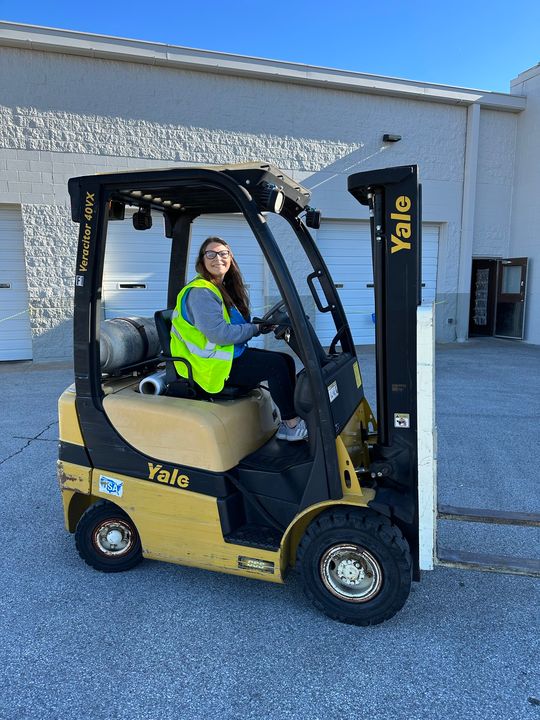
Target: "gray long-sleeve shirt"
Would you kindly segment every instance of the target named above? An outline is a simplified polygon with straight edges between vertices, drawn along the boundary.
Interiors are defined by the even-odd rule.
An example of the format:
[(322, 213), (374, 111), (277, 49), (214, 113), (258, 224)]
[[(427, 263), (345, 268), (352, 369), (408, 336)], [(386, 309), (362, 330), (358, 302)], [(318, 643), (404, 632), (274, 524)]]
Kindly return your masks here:
[(222, 302), (216, 294), (207, 288), (191, 288), (187, 296), (185, 304), (187, 320), (204, 334), (210, 342), (221, 345), (242, 344), (249, 340), (258, 333), (258, 326), (252, 323), (238, 324), (228, 324), (223, 317)]

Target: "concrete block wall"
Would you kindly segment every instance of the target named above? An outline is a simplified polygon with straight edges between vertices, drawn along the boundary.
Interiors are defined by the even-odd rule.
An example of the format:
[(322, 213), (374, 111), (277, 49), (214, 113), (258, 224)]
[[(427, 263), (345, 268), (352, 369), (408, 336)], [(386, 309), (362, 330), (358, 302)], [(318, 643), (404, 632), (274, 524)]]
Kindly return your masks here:
[(52, 205), (24, 203), (22, 207), (22, 216), (25, 241), (25, 258), (29, 296), (29, 313), (33, 336), (33, 349), (34, 357), (42, 360), (71, 358), (72, 350), (72, 328), (74, 273), (77, 243), (76, 225), (71, 222), (69, 209), (63, 205)]
[[(367, 218), (366, 210), (347, 193), (346, 178), (353, 172), (392, 165), (418, 163), (424, 188), (423, 220), (442, 224), (439, 256), (437, 338), (447, 342), (456, 338), (450, 321), (455, 317), (463, 186), (463, 170), (466, 133), (466, 108), (461, 106), (226, 75), (184, 69), (8, 47), (3, 47), (0, 57), (0, 171), (0, 202), (21, 204), (23, 213), (35, 360), (60, 356), (66, 343), (56, 339), (68, 336), (73, 258), (75, 238), (68, 216), (67, 180), (72, 176), (125, 169), (200, 163), (222, 163), (265, 160), (275, 164), (313, 190), (313, 204), (321, 208), (323, 217), (341, 219)], [(493, 111), (483, 124), (487, 148), (495, 141), (511, 147), (505, 136), (513, 122), (499, 119), (500, 112)], [(47, 276), (31, 268), (48, 266), (51, 248), (60, 248), (58, 263), (64, 265), (59, 286), (47, 292)], [(382, 145), (383, 132), (399, 133), (403, 141), (393, 145)], [(47, 220), (47, 243), (38, 227), (38, 216)], [(497, 175), (486, 152), (486, 178)], [(483, 232), (483, 208), (478, 219), (479, 237)], [(501, 226), (508, 225), (508, 218), (501, 217)]]

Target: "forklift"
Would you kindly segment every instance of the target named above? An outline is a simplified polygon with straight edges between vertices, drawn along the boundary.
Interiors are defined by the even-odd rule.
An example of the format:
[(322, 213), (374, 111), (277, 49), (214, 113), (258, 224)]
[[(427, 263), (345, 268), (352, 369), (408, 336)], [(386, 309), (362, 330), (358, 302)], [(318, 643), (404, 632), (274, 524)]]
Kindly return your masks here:
[[(236, 165), (187, 167), (85, 176), (69, 180), (72, 218), (79, 226), (74, 295), (74, 383), (59, 398), (59, 474), (66, 530), (74, 534), (77, 550), (89, 566), (106, 573), (128, 570), (147, 558), (282, 583), (291, 569), (299, 570), (308, 599), (320, 610), (338, 621), (366, 627), (391, 618), (407, 601), (412, 581), (419, 581), (416, 353), (416, 312), (420, 299), (420, 189), (416, 165), (351, 174), (347, 188), (356, 200), (370, 209), (374, 271), (377, 418), (368, 404), (352, 334), (334, 282), (308, 228), (319, 228), (320, 213), (309, 205), (310, 192), (270, 164), (250, 163)], [(294, 396), (295, 410), (308, 426), (308, 439), (294, 444), (275, 439), (279, 417), (264, 384), (247, 392), (230, 386), (212, 396), (195, 385), (187, 362), (185, 378), (177, 374), (169, 346), (170, 315), (180, 289), (192, 278), (187, 266), (193, 222), (203, 214), (243, 214), (268, 265), (281, 299), (260, 318), (300, 361)], [(113, 367), (102, 365), (102, 283), (108, 226), (114, 222), (128, 222), (126, 208), (134, 208), (133, 225), (142, 232), (161, 216), (170, 247), (167, 308), (154, 308), (161, 348), (155, 353), (144, 325), (135, 323), (145, 349), (141, 358), (123, 354)], [(307, 314), (298, 287), (269, 225), (272, 213), (285, 220), (310, 270), (304, 278), (315, 317)], [(162, 394), (147, 394), (139, 390), (141, 380), (165, 368), (166, 386)], [(329, 348), (322, 346), (315, 330), (319, 314), (331, 319), (336, 331)]]

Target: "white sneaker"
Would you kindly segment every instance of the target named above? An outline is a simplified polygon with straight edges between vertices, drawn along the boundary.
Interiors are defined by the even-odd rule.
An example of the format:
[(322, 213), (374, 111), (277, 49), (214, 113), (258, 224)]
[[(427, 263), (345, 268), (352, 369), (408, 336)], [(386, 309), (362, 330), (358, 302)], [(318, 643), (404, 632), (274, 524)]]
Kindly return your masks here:
[(303, 440), (307, 438), (308, 433), (306, 424), (304, 420), (300, 419), (295, 427), (289, 427), (285, 422), (281, 422), (275, 437), (279, 440), (284, 440), (292, 442)]

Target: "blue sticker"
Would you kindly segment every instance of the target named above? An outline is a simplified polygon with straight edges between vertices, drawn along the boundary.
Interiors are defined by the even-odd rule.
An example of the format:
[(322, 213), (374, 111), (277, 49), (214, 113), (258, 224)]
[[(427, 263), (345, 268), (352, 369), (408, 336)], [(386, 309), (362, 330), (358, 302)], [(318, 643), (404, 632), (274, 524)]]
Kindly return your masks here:
[(111, 495), (118, 497), (122, 497), (123, 493), (123, 481), (116, 480), (107, 476), (101, 475), (99, 479), (99, 491), (106, 494)]

